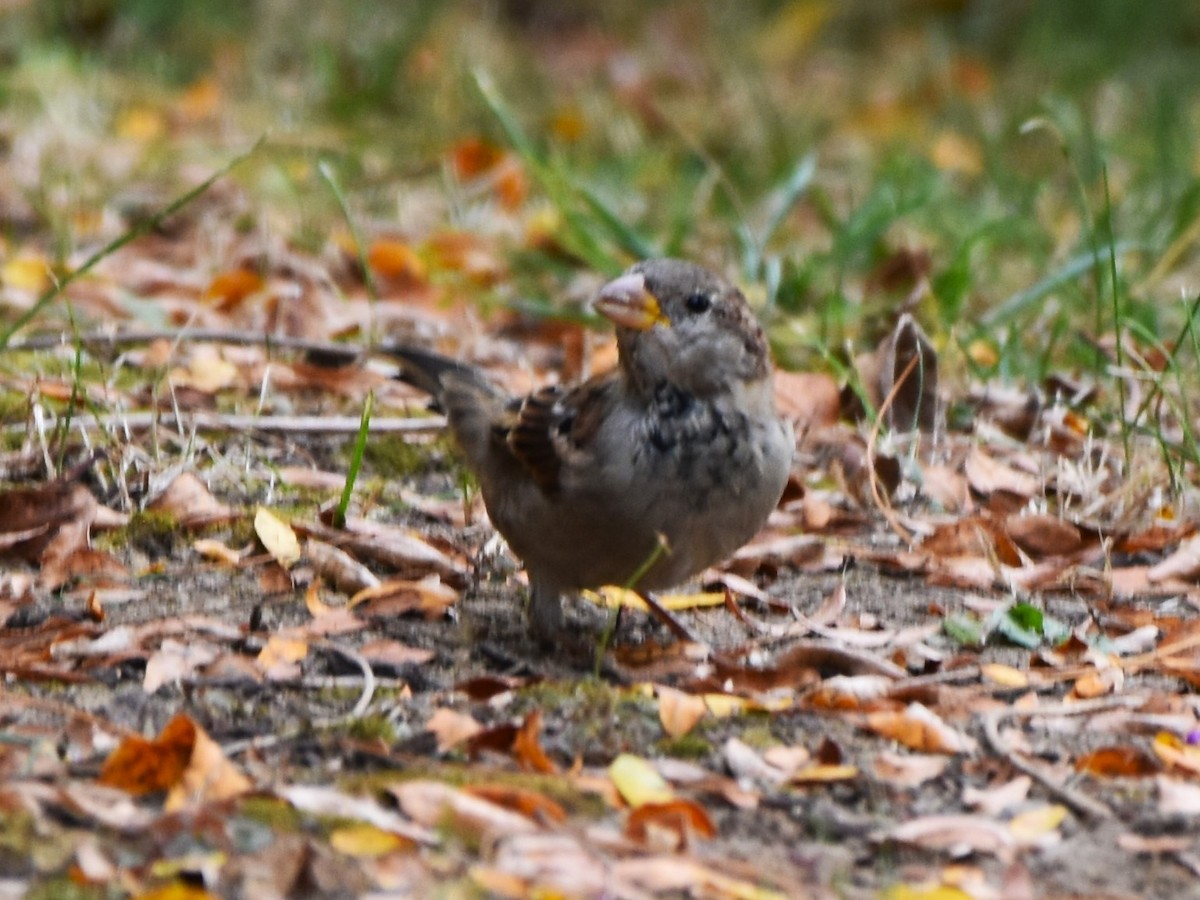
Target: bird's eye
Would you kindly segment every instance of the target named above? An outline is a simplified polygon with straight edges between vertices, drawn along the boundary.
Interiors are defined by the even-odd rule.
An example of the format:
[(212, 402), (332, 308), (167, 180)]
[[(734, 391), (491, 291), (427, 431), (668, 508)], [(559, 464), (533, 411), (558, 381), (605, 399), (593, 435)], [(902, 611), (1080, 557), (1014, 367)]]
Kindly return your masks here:
[(688, 296), (685, 302), (686, 307), (688, 311), (696, 314), (700, 314), (709, 310), (712, 304), (712, 300), (708, 294), (701, 292), (695, 292)]

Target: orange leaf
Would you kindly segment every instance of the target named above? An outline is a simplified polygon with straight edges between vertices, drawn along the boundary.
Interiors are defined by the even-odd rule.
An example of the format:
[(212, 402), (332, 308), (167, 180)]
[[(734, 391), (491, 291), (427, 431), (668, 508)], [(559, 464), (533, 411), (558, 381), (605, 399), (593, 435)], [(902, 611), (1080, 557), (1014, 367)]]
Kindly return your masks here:
[(706, 811), (693, 801), (686, 799), (676, 799), (667, 802), (643, 804), (630, 812), (625, 828), (626, 834), (631, 840), (646, 842), (649, 829), (656, 828), (672, 832), (677, 836), (676, 846), (685, 846), (690, 835), (695, 834), (707, 838), (716, 836), (716, 829)]
[(453, 147), (450, 155), (451, 165), (457, 179), (465, 181), (478, 177), (495, 167), (506, 153), (497, 146), (477, 137), (463, 139)]
[(1082, 756), (1076, 760), (1075, 767), (1077, 771), (1103, 777), (1146, 777), (1159, 771), (1160, 767), (1157, 761), (1138, 748), (1131, 746), (1111, 746), (1098, 749)]
[(520, 728), (513, 743), (513, 754), (518, 763), (525, 769), (548, 774), (557, 772), (557, 767), (540, 746), (541, 712), (536, 709), (527, 715)]
[(229, 311), (239, 306), (249, 296), (261, 290), (264, 285), (264, 280), (258, 272), (242, 267), (220, 272), (214, 277), (205, 291), (204, 296), (221, 310)]
[(179, 783), (192, 755), (198, 730), (192, 720), (184, 714), (178, 714), (164, 728), (157, 739), (151, 740), (137, 736), (126, 738), (106, 759), (98, 779), (101, 784), (121, 789), (138, 796), (165, 790)]
[(931, 711), (920, 704), (913, 703), (900, 713), (887, 711), (872, 713), (867, 716), (868, 727), (877, 733), (895, 740), (913, 749), (929, 752), (948, 753), (964, 753), (973, 751), (975, 743), (969, 736), (953, 729)]
[(566, 818), (566, 812), (560, 805), (542, 794), (531, 790), (505, 785), (475, 785), (465, 787), (464, 791), (537, 821), (563, 822)]
[(371, 244), (367, 253), (367, 262), (371, 269), (379, 275), (388, 279), (421, 282), (425, 280), (426, 268), (424, 263), (413, 249), (407, 244), (398, 240), (381, 238)]

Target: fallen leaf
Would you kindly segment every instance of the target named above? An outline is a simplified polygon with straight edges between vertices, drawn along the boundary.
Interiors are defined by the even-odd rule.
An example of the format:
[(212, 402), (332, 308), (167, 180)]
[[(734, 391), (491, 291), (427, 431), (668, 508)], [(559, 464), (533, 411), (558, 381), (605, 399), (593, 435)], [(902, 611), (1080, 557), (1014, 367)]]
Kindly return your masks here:
[(443, 753), (482, 732), (483, 727), (470, 715), (445, 708), (438, 708), (425, 724), (425, 728), (436, 736), (438, 752)]
[(164, 791), (178, 784), (189, 763), (195, 744), (198, 728), (190, 718), (179, 713), (164, 728), (156, 740), (136, 736), (128, 737), (109, 755), (102, 767), (98, 780), (101, 785), (120, 788), (135, 796)]
[(887, 839), (932, 850), (946, 850), (957, 857), (972, 852), (989, 854), (1004, 859), (1010, 858), (1017, 844), (1016, 839), (1006, 825), (988, 818), (966, 815), (934, 815), (913, 819), (895, 826), (883, 833)]
[(685, 799), (675, 799), (664, 803), (643, 803), (632, 810), (626, 820), (625, 833), (630, 839), (644, 844), (649, 843), (654, 846), (661, 846), (662, 840), (655, 841), (652, 836), (655, 831), (669, 833), (671, 838), (666, 849), (682, 849), (688, 847), (692, 835), (708, 838), (715, 837), (717, 830), (705, 810), (693, 801)]
[(1200, 575), (1200, 535), (1195, 535), (1181, 543), (1174, 552), (1158, 563), (1150, 567), (1147, 573), (1148, 580), (1152, 583), (1178, 579), (1194, 583)]
[(977, 744), (973, 738), (950, 727), (941, 718), (920, 703), (912, 703), (901, 712), (882, 711), (868, 714), (866, 720), (868, 727), (880, 735), (891, 738), (912, 749), (928, 752), (953, 754), (974, 752)]
[(513, 745), (513, 755), (522, 769), (547, 774), (557, 773), (558, 768), (546, 754), (540, 743), (541, 719), (541, 711), (536, 709), (526, 716), (517, 732)]
[(703, 697), (690, 694), (665, 686), (660, 685), (655, 688), (658, 697), (659, 717), (664, 729), (672, 738), (677, 738), (689, 732), (706, 714), (708, 707)]
[(1032, 780), (1029, 776), (1021, 775), (1008, 781), (981, 790), (966, 784), (963, 790), (963, 803), (988, 815), (998, 816), (1025, 803), (1032, 785)]
[(1060, 804), (1038, 806), (1033, 809), (1023, 811), (1012, 818), (1009, 823), (1009, 829), (1020, 846), (1026, 847), (1046, 845), (1046, 838), (1052, 834), (1057, 838), (1057, 831), (1068, 814), (1067, 808)]
[(624, 753), (617, 756), (608, 768), (609, 777), (626, 803), (635, 808), (648, 803), (658, 804), (671, 802), (674, 798), (673, 792), (654, 766), (642, 758), (631, 754)]
[(531, 790), (509, 785), (483, 785), (475, 784), (463, 788), (466, 792), (513, 811), (539, 823), (560, 823), (566, 821), (567, 815), (562, 806), (540, 793)]
[(277, 563), (285, 569), (289, 568), (301, 558), (300, 543), (291, 527), (265, 508), (259, 507), (255, 515), (254, 524), (255, 531), (267, 551)]
[(1011, 467), (989, 456), (982, 448), (975, 447), (964, 464), (964, 470), (973, 490), (986, 496), (1001, 491), (1027, 499), (1039, 495), (1041, 491), (1041, 484), (1034, 476)]
[(359, 859), (373, 859), (402, 850), (411, 850), (416, 846), (413, 841), (395, 833), (364, 823), (357, 823), (351, 825), (335, 828), (329, 835), (330, 846), (341, 853)]
[(876, 756), (873, 766), (874, 775), (884, 783), (903, 788), (912, 788), (942, 775), (950, 762), (946, 756), (901, 754), (890, 751), (883, 751)]

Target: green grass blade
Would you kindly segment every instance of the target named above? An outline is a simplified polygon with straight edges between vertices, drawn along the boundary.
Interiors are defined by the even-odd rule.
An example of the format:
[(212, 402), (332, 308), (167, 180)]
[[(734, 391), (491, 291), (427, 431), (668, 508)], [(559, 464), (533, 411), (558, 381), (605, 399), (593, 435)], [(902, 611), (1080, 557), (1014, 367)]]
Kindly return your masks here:
[(134, 240), (158, 227), (172, 215), (185, 207), (202, 195), (215, 183), (257, 152), (266, 139), (263, 135), (249, 149), (232, 159), (197, 186), (186, 192), (147, 219), (133, 226), (90, 256), (77, 268), (68, 273), (48, 289), (0, 335), (0, 350), (4, 349), (13, 335), (36, 317), (75, 280), (89, 271), (102, 260)]

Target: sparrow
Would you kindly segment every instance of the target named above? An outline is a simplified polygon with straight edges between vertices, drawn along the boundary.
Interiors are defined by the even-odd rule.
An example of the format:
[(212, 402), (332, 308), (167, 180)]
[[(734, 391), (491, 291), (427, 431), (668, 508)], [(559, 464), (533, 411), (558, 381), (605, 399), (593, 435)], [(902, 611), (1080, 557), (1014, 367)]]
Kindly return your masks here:
[(475, 368), (425, 349), (393, 344), (382, 349), (400, 364), (399, 378), (429, 393), (444, 413), (469, 468), (476, 474), (490, 519), (526, 568), (530, 585), (529, 624), (533, 636), (552, 643), (562, 630), (561, 595), (608, 584), (652, 591), (677, 585), (733, 553), (760, 529), (777, 503), (788, 479), (794, 448), (792, 426), (776, 412), (768, 342), (741, 291), (707, 269), (686, 261), (663, 258), (640, 262), (599, 290), (593, 308), (616, 325), (618, 365), (573, 387), (550, 385), (518, 399), (507, 395)]

